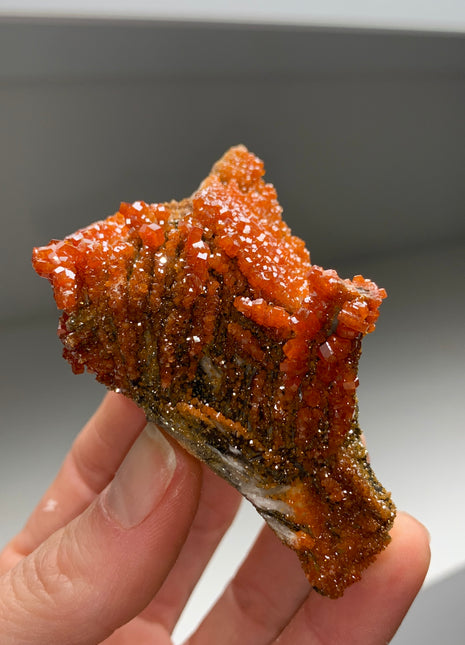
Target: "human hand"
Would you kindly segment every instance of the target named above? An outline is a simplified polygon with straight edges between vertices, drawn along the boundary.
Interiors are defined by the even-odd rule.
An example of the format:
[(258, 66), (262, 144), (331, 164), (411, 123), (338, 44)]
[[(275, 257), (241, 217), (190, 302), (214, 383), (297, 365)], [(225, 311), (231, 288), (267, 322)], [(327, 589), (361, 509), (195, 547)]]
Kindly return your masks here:
[[(0, 554), (0, 642), (4, 645), (88, 645), (99, 643), (110, 645), (170, 645), (171, 633), (191, 593), (210, 558), (237, 511), (241, 496), (151, 425), (146, 431), (143, 412), (119, 394), (110, 393), (75, 441), (56, 478), (23, 529)], [(295, 555), (265, 527), (238, 572), (187, 643), (191, 645), (249, 645), (340, 644), (376, 645), (390, 641), (423, 582), (430, 561), (427, 531), (410, 516), (399, 513), (392, 533), (393, 541), (364, 574), (362, 580), (349, 588), (341, 599), (329, 600), (311, 590)]]

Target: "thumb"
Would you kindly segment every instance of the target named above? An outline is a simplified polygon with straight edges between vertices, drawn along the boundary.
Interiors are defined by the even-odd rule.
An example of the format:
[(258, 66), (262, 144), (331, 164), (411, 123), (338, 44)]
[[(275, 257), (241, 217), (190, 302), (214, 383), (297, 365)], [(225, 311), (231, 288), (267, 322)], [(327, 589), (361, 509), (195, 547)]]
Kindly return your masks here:
[(83, 513), (52, 535), (33, 552), (0, 578), (0, 642), (5, 645), (32, 645), (56, 643), (67, 645), (98, 643), (135, 616), (148, 604), (162, 584), (177, 556), (186, 536), (196, 509), (199, 492), (199, 470), (194, 460), (178, 447), (171, 444), (154, 425), (149, 424), (133, 445), (110, 484)]

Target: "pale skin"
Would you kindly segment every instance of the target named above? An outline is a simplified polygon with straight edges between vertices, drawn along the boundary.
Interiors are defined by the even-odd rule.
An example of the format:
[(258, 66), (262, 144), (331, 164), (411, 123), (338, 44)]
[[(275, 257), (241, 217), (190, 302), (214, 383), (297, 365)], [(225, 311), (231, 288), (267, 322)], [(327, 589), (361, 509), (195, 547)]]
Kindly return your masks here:
[[(241, 499), (238, 493), (155, 429), (144, 430), (146, 423), (142, 411), (119, 394), (110, 393), (77, 437), (58, 474), (26, 524), (0, 554), (0, 642), (4, 645), (88, 645), (102, 643), (109, 645), (170, 645), (172, 632), (188, 598), (220, 540), (234, 517)], [(427, 571), (430, 555), (427, 530), (410, 516), (399, 512), (393, 531), (391, 544), (365, 572), (361, 581), (351, 586), (340, 600), (329, 600), (310, 589), (295, 555), (265, 527), (234, 578), (185, 645), (293, 645), (297, 643), (312, 645), (381, 645), (390, 641), (419, 590)]]

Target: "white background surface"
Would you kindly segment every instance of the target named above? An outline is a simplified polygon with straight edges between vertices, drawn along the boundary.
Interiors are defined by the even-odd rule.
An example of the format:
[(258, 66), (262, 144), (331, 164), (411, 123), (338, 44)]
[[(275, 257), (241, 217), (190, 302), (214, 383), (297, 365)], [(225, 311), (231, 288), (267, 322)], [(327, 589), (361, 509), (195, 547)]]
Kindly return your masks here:
[(426, 1), (422, 0), (354, 0), (350, 2), (343, 0), (318, 1), (312, 0), (239, 0), (224, 2), (215, 0), (26, 0), (0, 0), (0, 13), (25, 15), (135, 18), (228, 21), (292, 24), (320, 25), (460, 31), (465, 31), (465, 3), (461, 0)]

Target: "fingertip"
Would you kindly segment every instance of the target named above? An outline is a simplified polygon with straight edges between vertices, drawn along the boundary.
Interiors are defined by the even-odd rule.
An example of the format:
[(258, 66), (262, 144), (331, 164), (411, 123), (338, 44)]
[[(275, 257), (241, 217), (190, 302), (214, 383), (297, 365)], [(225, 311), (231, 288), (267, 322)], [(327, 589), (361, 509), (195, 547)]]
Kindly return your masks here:
[(420, 522), (408, 514), (399, 512), (391, 532), (391, 541), (386, 548), (362, 574), (361, 580), (349, 587), (341, 598), (334, 600), (311, 594), (303, 607), (304, 611), (300, 618), (282, 641), (284, 643), (291, 642), (290, 637), (300, 633), (303, 625), (324, 636), (327, 642), (362, 643), (374, 643), (389, 642), (394, 635), (424, 582), (430, 559), (429, 533)]
[(405, 613), (421, 587), (428, 570), (430, 559), (429, 533), (422, 523), (412, 516), (403, 512), (398, 512), (392, 529), (390, 533), (391, 540), (385, 550), (378, 555), (376, 559), (362, 574), (361, 581), (355, 584), (346, 591), (346, 596), (380, 593), (390, 598), (391, 607), (405, 608)]
[(145, 419), (145, 412), (136, 403), (122, 393), (113, 391), (107, 391), (97, 411), (98, 414), (111, 412), (116, 415), (120, 414), (129, 420), (140, 421)]
[(425, 525), (418, 519), (409, 513), (404, 511), (398, 511), (395, 523), (394, 522), (393, 531), (395, 534), (402, 533), (407, 534), (405, 533), (411, 534), (416, 538), (424, 540), (429, 545), (431, 540), (431, 536), (429, 531)]
[(429, 568), (430, 554), (429, 533), (422, 523), (412, 516), (403, 512), (398, 512), (391, 534), (391, 542), (362, 575), (362, 580), (349, 588), (341, 601), (352, 608), (357, 605), (365, 607), (367, 611), (363, 624), (359, 625), (360, 632), (374, 638), (385, 638), (387, 643), (394, 635), (422, 586)]
[(386, 552), (397, 566), (392, 568), (393, 572), (401, 578), (405, 585), (406, 581), (410, 581), (411, 592), (414, 596), (421, 587), (428, 572), (431, 558), (431, 550), (430, 546), (431, 538), (429, 531), (417, 518), (405, 512), (398, 512), (391, 534), (392, 541)]

